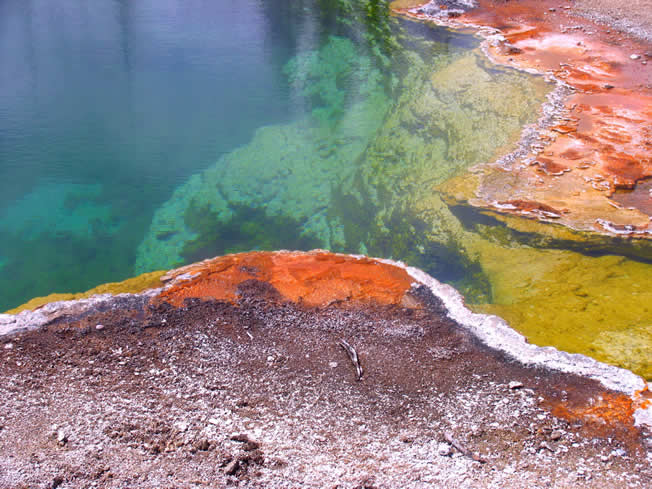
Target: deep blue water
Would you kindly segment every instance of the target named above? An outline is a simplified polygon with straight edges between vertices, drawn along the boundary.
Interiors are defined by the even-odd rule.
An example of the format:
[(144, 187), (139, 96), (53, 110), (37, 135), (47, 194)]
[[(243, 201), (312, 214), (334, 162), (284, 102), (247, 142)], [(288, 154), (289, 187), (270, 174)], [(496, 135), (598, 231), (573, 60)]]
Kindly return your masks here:
[(284, 33), (275, 32), (264, 15), (263, 1), (144, 1), (4, 0), (0, 5), (0, 112), (1, 204), (6, 205), (42, 181), (63, 181), (96, 182), (127, 185), (118, 192), (129, 198), (136, 188), (158, 201), (166, 197), (160, 194), (221, 154), (248, 140), (254, 127), (289, 117), (280, 69), (291, 53), (290, 47), (276, 42)]
[[(282, 67), (297, 48), (294, 40), (302, 31), (282, 10), (286, 2), (254, 0), (224, 1), (178, 0), (93, 1), (77, 0), (1, 0), (0, 11), (0, 253), (0, 310), (32, 296), (57, 291), (78, 291), (104, 281), (125, 278), (132, 273), (133, 256), (155, 208), (169, 197), (170, 192), (190, 175), (215, 161), (220, 155), (248, 141), (256, 127), (289, 119), (292, 113)], [(80, 209), (78, 223), (56, 227), (61, 220), (60, 200), (68, 198), (71, 215), (79, 201), (94, 200), (96, 209)]]

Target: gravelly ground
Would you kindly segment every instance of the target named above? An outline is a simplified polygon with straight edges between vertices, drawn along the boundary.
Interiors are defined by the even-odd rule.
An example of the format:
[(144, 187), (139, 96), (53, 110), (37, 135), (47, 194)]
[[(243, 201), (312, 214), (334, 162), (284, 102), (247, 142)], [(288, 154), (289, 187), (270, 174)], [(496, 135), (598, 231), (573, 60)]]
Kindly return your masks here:
[[(4, 393), (0, 417), (0, 488), (44, 487), (175, 488), (240, 486), (245, 487), (476, 487), (499, 488), (546, 487), (645, 488), (652, 482), (652, 473), (645, 457), (646, 438), (627, 429), (598, 433), (596, 427), (556, 418), (547, 410), (550, 403), (601, 391), (599, 385), (581, 378), (522, 367), (487, 349), (445, 317), (439, 301), (422, 289), (411, 296), (425, 305), (425, 310), (371, 307), (366, 312), (335, 305), (318, 311), (276, 302), (274, 291), (257, 281), (241, 287), (240, 307), (218, 302), (193, 302), (181, 310), (162, 306), (150, 310), (110, 311), (49, 325), (46, 332), (32, 332), (13, 338), (0, 349), (0, 390)], [(352, 363), (337, 342), (343, 338), (357, 348), (366, 374), (357, 382)], [(450, 441), (468, 452), (462, 454)], [(523, 385), (510, 389), (509, 382)]]
[(603, 23), (652, 43), (652, 0), (631, 0), (624, 2), (621, 0), (577, 0), (570, 3), (574, 11), (579, 13), (584, 16)]

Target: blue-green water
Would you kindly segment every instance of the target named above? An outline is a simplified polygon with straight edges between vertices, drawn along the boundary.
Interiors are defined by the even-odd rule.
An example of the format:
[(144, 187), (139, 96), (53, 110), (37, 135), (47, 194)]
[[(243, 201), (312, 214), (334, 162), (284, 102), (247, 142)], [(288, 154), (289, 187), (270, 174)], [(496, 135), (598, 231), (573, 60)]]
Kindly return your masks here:
[(476, 310), (500, 314), (535, 343), (587, 354), (652, 377), (652, 332), (649, 305), (652, 301), (652, 275), (648, 248), (640, 249), (639, 261), (629, 259), (641, 244), (591, 237), (586, 243), (554, 238), (554, 227), (545, 233), (516, 231), (470, 208), (448, 204), (438, 188), (450, 178), (514, 149), (524, 125), (535, 122), (550, 86), (537, 77), (492, 65), (480, 51), (475, 37), (392, 17), (381, 0), (93, 0), (1, 0), (0, 5), (0, 311), (51, 292), (76, 292), (155, 269), (167, 269), (206, 257), (245, 250), (324, 248), (404, 260), (459, 288)]
[[(242, 0), (236, 1), (158, 0), (2, 0), (0, 10), (0, 311), (37, 295), (85, 290), (97, 284), (221, 253), (251, 249), (326, 247), (338, 251), (360, 251), (431, 263), (431, 269), (452, 280), (463, 281), (478, 271), (450, 249), (447, 236), (423, 252), (418, 220), (400, 198), (426, 191), (423, 181), (436, 182), (492, 155), (495, 149), (514, 140), (522, 123), (534, 120), (544, 92), (538, 80), (489, 66), (477, 51), (478, 41), (473, 37), (392, 18), (385, 2), (334, 0)], [(490, 94), (507, 86), (525, 94), (515, 100)]]
[(188, 176), (250, 138), (255, 126), (291, 118), (287, 87), (280, 69), (292, 54), (292, 33), (284, 26), (265, 17), (270, 2), (248, 1), (237, 2), (165, 1), (3, 0), (0, 5), (0, 264), (0, 310), (41, 293), (81, 290), (99, 282), (123, 278), (133, 273), (135, 250), (148, 226), (154, 209)]

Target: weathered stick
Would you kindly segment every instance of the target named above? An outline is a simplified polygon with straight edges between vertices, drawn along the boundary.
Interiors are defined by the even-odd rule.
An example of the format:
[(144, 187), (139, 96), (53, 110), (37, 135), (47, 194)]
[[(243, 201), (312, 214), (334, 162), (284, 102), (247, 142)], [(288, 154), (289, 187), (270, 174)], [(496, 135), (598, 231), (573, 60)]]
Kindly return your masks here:
[(445, 440), (449, 443), (456, 449), (464, 455), (480, 463), (486, 463), (487, 461), (479, 455), (470, 451), (454, 438), (451, 432), (445, 432), (444, 436)]
[(347, 342), (343, 339), (339, 339), (339, 344), (346, 352), (350, 359), (356, 369), (356, 374), (358, 382), (362, 377), (364, 373), (358, 356), (356, 351), (354, 347), (353, 347)]

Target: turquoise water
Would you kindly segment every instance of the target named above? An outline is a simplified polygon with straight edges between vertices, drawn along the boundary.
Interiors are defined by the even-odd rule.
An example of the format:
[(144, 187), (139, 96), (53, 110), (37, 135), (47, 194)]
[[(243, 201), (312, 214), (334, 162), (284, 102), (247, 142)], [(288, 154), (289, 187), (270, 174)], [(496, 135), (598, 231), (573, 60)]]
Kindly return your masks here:
[[(489, 66), (478, 50), (477, 38), (390, 17), (386, 2), (334, 0), (157, 1), (5, 0), (0, 5), (0, 311), (38, 295), (85, 290), (97, 284), (222, 253), (243, 250), (318, 247), (404, 258), (422, 265), (449, 280), (482, 284), (481, 273), (453, 249), (448, 229), (436, 239), (422, 229), (424, 221), (405, 200), (430, 193), (433, 184), (493, 155), (496, 149), (514, 141), (522, 124), (534, 120), (545, 90), (528, 76)], [(505, 86), (523, 95), (506, 97)]]
[(524, 126), (536, 121), (550, 86), (541, 78), (492, 65), (479, 49), (477, 38), (390, 16), (386, 3), (378, 0), (165, 0), (1, 0), (0, 5), (0, 311), (52, 292), (76, 292), (146, 271), (169, 268), (223, 253), (251, 250), (324, 248), (403, 260), (458, 288), (476, 311), (500, 314), (533, 342), (593, 356), (652, 378), (652, 266), (644, 244), (585, 235), (586, 242), (567, 239), (559, 227), (529, 228), (527, 219), (510, 228), (476, 210), (449, 204), (440, 191), (450, 178), (514, 149)]
[(28, 297), (52, 292), (81, 290), (103, 281), (120, 279), (132, 274), (136, 249), (156, 207), (188, 176), (248, 139), (257, 125), (290, 119), (292, 110), (281, 69), (292, 54), (292, 31), (265, 16), (271, 2), (241, 1), (237, 2), (149, 1), (3, 0), (0, 4), (0, 256), (0, 308), (16, 305)]

